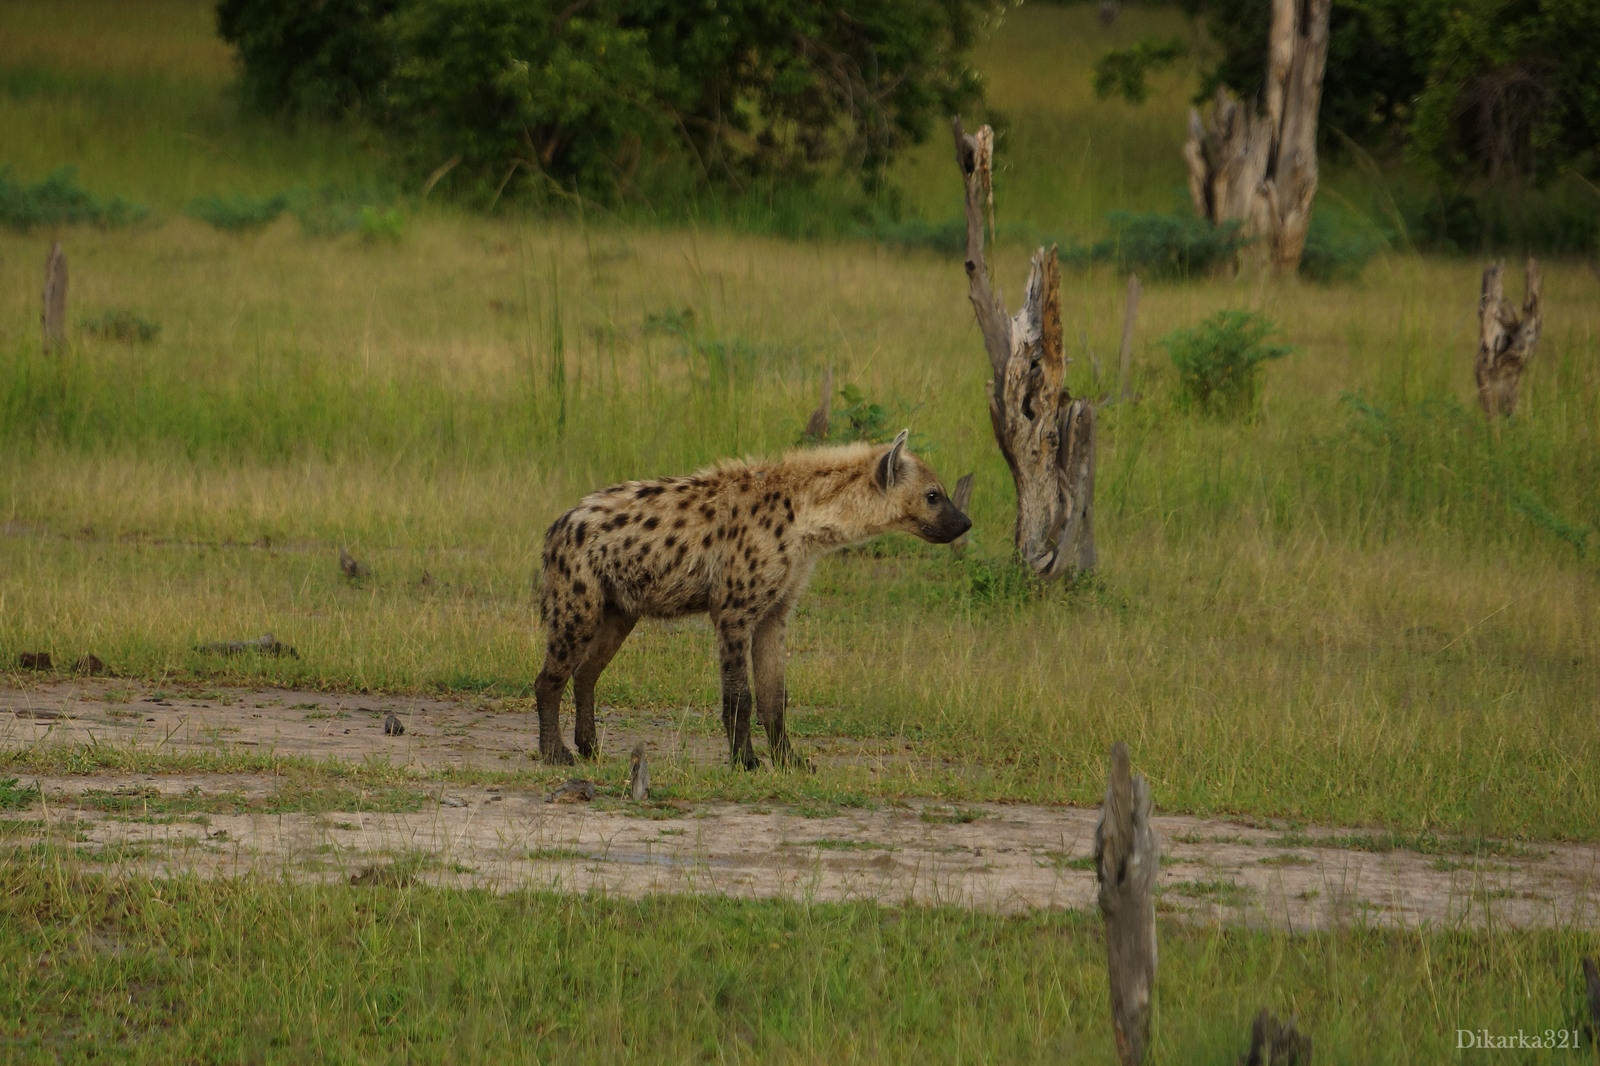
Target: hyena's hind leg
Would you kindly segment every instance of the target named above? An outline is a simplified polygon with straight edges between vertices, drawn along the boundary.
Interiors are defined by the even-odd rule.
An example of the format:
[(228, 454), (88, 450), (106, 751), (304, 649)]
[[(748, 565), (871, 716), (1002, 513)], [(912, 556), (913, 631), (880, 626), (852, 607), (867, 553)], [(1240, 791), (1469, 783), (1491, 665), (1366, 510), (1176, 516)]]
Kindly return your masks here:
[(559, 727), (560, 701), (568, 680), (585, 660), (603, 622), (603, 602), (597, 589), (589, 589), (582, 580), (573, 580), (566, 589), (550, 586), (548, 572), (544, 608), (547, 643), (546, 658), (534, 686), (539, 719), (539, 743), (541, 756), (547, 763), (569, 765), (575, 762), (572, 752), (562, 743)]
[(784, 641), (789, 610), (788, 604), (781, 604), (757, 624), (752, 638), (752, 656), (754, 671), (754, 691), (757, 715), (767, 735), (774, 766), (804, 767), (808, 764), (793, 748), (786, 729), (787, 692), (784, 677)]
[(594, 689), (596, 682), (636, 625), (639, 617), (609, 606), (605, 608), (602, 621), (590, 643), (585, 657), (573, 676), (574, 699), (576, 708), (575, 742), (579, 756), (590, 760), (598, 754), (597, 737), (594, 716)]
[(749, 681), (748, 664), (751, 641), (751, 631), (747, 618), (724, 616), (713, 620), (717, 632), (721, 673), (722, 717), (730, 748), (730, 761), (735, 768), (756, 769), (760, 764), (754, 752), (750, 734), (752, 703), (752, 694)]

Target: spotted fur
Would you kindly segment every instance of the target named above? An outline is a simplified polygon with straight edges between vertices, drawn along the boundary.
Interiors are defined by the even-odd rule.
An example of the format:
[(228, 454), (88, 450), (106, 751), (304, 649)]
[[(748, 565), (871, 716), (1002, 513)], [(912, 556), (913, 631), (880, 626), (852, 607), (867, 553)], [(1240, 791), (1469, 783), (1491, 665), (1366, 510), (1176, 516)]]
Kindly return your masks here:
[[(904, 431), (891, 445), (860, 444), (792, 452), (776, 462), (729, 461), (689, 476), (623, 483), (592, 493), (551, 525), (545, 537), (541, 602), (548, 648), (536, 685), (541, 753), (548, 762), (573, 762), (559, 735), (559, 703), (569, 677), (573, 680), (577, 717), (574, 739), (581, 756), (596, 754), (593, 685), (641, 617), (669, 618), (708, 611), (717, 635), (721, 669), (723, 718), (735, 766), (757, 766), (750, 735), (752, 696), (776, 763), (795, 759), (784, 725), (783, 637), (790, 612), (821, 554), (895, 530), (945, 544), (971, 528), (926, 463), (905, 449)], [(753, 694), (746, 663), (753, 660), (755, 681)]]

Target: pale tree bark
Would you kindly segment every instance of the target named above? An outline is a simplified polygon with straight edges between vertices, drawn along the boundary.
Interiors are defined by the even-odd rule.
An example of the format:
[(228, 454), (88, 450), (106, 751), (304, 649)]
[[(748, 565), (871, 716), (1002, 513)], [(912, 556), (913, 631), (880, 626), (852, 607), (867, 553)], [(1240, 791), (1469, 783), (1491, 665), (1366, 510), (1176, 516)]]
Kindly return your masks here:
[(1154, 908), (1154, 890), (1159, 867), (1159, 845), (1150, 821), (1152, 803), (1148, 785), (1142, 775), (1132, 775), (1127, 745), (1119, 740), (1111, 748), (1111, 767), (1101, 815), (1094, 834), (1094, 854), (1099, 887), (1098, 902), (1104, 916), (1113, 1027), (1119, 1061), (1125, 1066), (1141, 1064), (1150, 1038), (1150, 1020), (1158, 957)]
[(1073, 399), (1064, 382), (1065, 364), (1059, 293), (1059, 271), (1055, 249), (1038, 248), (1034, 254), (1020, 310), (1010, 317), (992, 287), (983, 253), (985, 209), (992, 208), (992, 131), (987, 125), (968, 136), (958, 117), (953, 124), (957, 159), (964, 180), (967, 229), (965, 266), (971, 300), (994, 375), (988, 384), (990, 417), (995, 437), (1012, 475), (1018, 500), (1014, 540), (1019, 555), (1035, 574), (1045, 578), (1094, 569), (1097, 560), (1093, 536), (1093, 489), (1095, 418), (1092, 403)]
[(1297, 270), (1303, 251), (1318, 180), (1316, 137), (1322, 85), (1325, 72), (1331, 0), (1273, 0), (1263, 111), (1241, 103), (1219, 87), (1208, 127), (1192, 109), (1183, 154), (1188, 171), (1191, 196), (1198, 214), (1216, 224), (1239, 221), (1246, 236), (1255, 238), (1252, 256), (1283, 274)]
[(44, 351), (48, 354), (65, 346), (66, 335), (67, 262), (59, 243), (53, 243), (47, 259), (42, 297), (42, 312), (41, 319)]
[(1525, 297), (1520, 318), (1503, 291), (1504, 263), (1499, 261), (1484, 270), (1480, 303), (1480, 340), (1475, 368), (1480, 404), (1488, 417), (1513, 415), (1519, 399), (1520, 378), (1536, 347), (1542, 323), (1541, 274), (1536, 260), (1530, 257), (1525, 265)]

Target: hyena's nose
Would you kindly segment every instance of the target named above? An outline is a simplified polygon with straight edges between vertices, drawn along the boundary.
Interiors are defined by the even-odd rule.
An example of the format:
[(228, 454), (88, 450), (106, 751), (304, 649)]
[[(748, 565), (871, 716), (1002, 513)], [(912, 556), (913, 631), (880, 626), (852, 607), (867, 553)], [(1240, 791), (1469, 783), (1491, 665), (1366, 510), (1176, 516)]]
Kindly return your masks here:
[(972, 527), (972, 521), (965, 513), (957, 512), (958, 521), (957, 526), (956, 537), (963, 535)]

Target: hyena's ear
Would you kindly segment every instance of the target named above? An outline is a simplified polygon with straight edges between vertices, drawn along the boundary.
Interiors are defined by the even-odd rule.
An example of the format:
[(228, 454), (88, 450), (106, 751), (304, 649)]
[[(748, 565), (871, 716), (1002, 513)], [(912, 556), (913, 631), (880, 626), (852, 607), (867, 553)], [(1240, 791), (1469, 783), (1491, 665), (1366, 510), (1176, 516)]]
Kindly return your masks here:
[(878, 464), (876, 475), (876, 481), (880, 488), (886, 491), (895, 487), (899, 480), (902, 451), (909, 437), (909, 429), (902, 429)]

